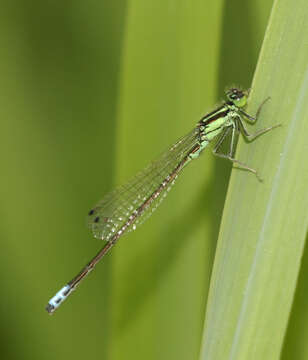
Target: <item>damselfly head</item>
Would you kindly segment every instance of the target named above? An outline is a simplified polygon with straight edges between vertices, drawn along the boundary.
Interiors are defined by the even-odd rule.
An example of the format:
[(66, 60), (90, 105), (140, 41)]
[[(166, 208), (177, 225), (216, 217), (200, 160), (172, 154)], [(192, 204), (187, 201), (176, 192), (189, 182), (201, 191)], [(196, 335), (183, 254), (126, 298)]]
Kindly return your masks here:
[(243, 107), (246, 105), (247, 101), (247, 95), (244, 91), (237, 88), (231, 88), (226, 91), (226, 95), (229, 101), (231, 101), (235, 106), (239, 107)]

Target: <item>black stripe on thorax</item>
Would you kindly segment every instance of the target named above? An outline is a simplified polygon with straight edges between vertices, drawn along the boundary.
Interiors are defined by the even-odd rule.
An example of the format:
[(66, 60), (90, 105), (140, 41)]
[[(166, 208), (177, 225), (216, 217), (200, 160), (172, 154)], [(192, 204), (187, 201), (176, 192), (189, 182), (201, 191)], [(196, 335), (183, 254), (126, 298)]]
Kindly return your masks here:
[(200, 121), (201, 124), (206, 126), (219, 118), (224, 117), (229, 113), (230, 109), (226, 109), (226, 105), (222, 105), (222, 106), (209, 113), (203, 117)]

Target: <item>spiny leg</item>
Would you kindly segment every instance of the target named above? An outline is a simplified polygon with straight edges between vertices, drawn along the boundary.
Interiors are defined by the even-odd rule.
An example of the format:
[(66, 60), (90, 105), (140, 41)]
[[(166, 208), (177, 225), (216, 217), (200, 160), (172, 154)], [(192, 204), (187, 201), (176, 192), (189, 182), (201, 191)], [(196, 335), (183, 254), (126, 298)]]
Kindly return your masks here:
[(251, 142), (252, 141), (259, 136), (273, 129), (281, 126), (281, 124), (279, 124), (266, 128), (261, 129), (252, 134), (249, 134), (249, 133), (245, 127), (243, 122), (241, 118), (239, 117), (238, 116), (237, 122), (241, 132), (246, 139)]
[(245, 112), (244, 110), (240, 109), (239, 108), (240, 113), (248, 119), (251, 124), (254, 124), (257, 120), (260, 114), (261, 110), (266, 102), (271, 99), (268, 97), (260, 104), (255, 115), (256, 116), (252, 116)]
[[(235, 147), (234, 137), (237, 130), (235, 126), (237, 126), (235, 125), (231, 127), (229, 127), (224, 131), (222, 135), (218, 140), (213, 150), (213, 154), (221, 158), (227, 159), (233, 163), (234, 163), (240, 166), (239, 167), (255, 174), (259, 181), (263, 181), (262, 180), (257, 171), (254, 169), (241, 162), (233, 157), (233, 155)], [(232, 128), (232, 135), (229, 153), (227, 154), (220, 153), (219, 150), (226, 137), (229, 133)]]

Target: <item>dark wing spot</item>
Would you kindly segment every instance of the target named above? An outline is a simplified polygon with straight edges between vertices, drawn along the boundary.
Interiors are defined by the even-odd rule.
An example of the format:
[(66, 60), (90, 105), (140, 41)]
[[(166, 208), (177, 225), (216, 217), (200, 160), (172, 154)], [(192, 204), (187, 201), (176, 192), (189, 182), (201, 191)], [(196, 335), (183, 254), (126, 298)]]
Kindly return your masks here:
[(91, 209), (88, 214), (90, 216), (94, 214), (95, 210), (93, 209)]
[(100, 219), (100, 217), (96, 217), (94, 220), (95, 223), (98, 223)]

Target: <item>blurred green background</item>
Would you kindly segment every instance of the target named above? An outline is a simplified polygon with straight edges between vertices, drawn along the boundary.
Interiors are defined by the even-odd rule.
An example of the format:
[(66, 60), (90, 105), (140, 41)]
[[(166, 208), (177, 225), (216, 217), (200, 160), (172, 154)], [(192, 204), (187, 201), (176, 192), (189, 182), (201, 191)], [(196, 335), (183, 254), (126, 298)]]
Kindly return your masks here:
[(170, 144), (191, 129), (203, 114), (211, 109), (223, 95), (224, 87), (234, 83), (246, 87), (250, 86), (269, 15), (272, 2), (264, 0), (242, 1), (179, 0), (151, 1), (2, 1), (0, 14), (1, 44), (0, 71), (2, 88), (0, 99), (1, 134), (1, 263), (1, 354), (3, 359), (194, 359), (198, 359), (209, 281), (221, 215), (231, 166), (223, 161), (214, 159), (209, 152), (186, 169), (167, 199), (149, 221), (136, 232), (126, 235), (71, 298), (51, 318), (44, 310), (47, 300), (78, 272), (103, 244), (92, 238), (85, 225), (85, 217), (89, 209), (107, 192), (133, 175)]

